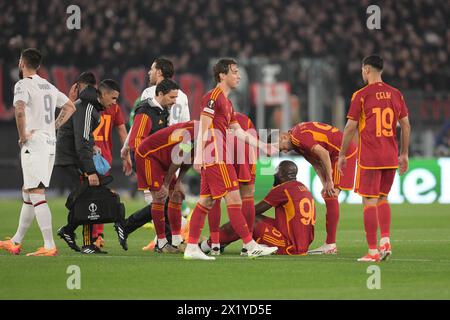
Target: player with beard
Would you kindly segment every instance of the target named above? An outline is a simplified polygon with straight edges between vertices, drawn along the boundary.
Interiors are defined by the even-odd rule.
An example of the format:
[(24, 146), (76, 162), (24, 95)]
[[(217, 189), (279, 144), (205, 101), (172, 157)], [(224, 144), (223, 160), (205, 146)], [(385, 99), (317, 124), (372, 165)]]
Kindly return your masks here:
[[(35, 216), (44, 239), (44, 246), (32, 253), (26, 254), (33, 256), (52, 256), (57, 255), (57, 249), (53, 237), (51, 212), (46, 200), (45, 191), (49, 186), (55, 160), (55, 144), (56, 140), (55, 129), (58, 129), (68, 121), (76, 109), (70, 99), (46, 80), (36, 74), (42, 62), (42, 55), (37, 49), (29, 48), (22, 52), (19, 61), (20, 79), (16, 84), (14, 90), (14, 107), (19, 139), (23, 177), (22, 197), (23, 201), (17, 232), (10, 240), (0, 241), (0, 249), (4, 249), (15, 255), (20, 254), (22, 241)], [(61, 108), (58, 118), (54, 117), (56, 108)]]

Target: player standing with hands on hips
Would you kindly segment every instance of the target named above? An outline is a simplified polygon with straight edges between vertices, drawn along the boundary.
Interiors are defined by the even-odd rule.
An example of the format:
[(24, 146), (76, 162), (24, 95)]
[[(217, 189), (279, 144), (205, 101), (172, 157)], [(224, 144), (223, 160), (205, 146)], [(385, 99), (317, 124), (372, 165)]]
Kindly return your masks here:
[[(21, 163), (24, 182), (22, 190), (23, 203), (20, 215), (19, 224), (16, 234), (9, 240), (0, 241), (0, 249), (4, 249), (16, 255), (20, 253), (22, 241), (35, 216), (44, 239), (44, 245), (35, 252), (27, 254), (27, 256), (54, 256), (58, 254), (53, 237), (51, 212), (45, 197), (45, 190), (49, 185), (55, 159), (55, 145), (56, 141), (55, 130), (62, 126), (71, 116), (75, 111), (75, 107), (69, 98), (46, 80), (36, 74), (42, 60), (42, 54), (36, 49), (30, 47), (21, 53), (19, 64), (20, 79), (16, 84), (14, 90), (14, 99), (15, 115), (19, 137), (19, 144), (21, 152)], [(55, 109), (62, 106), (61, 111), (55, 121)]]
[[(407, 106), (400, 91), (383, 82), (381, 78), (383, 67), (383, 59), (375, 54), (362, 59), (362, 77), (367, 86), (355, 92), (352, 97), (338, 160), (338, 169), (342, 176), (346, 163), (346, 152), (357, 129), (359, 133), (359, 139), (358, 162), (355, 191), (363, 197), (364, 215), (364, 224), (369, 250), (368, 254), (357, 260), (365, 262), (375, 262), (386, 259), (392, 254), (390, 238), (391, 211), (387, 198), (394, 180), (397, 167), (401, 175), (408, 170), (408, 154), (410, 131)], [(399, 157), (396, 130), (397, 122), (401, 125), (401, 148)], [(381, 236), (379, 248), (377, 244), (377, 236), (378, 224), (380, 228)]]

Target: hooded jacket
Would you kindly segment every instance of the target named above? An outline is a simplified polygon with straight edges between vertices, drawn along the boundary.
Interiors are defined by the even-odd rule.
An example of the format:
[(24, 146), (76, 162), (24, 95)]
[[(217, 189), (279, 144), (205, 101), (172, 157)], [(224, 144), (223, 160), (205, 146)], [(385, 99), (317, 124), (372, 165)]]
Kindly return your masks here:
[(72, 117), (57, 131), (56, 152), (55, 165), (59, 166), (74, 165), (83, 173), (90, 174), (96, 173), (95, 166), (93, 160), (93, 153), (94, 141), (93, 132), (100, 123), (100, 112), (103, 108), (97, 98), (97, 90), (91, 86), (87, 86), (79, 95), (79, 99), (75, 102), (76, 110)]

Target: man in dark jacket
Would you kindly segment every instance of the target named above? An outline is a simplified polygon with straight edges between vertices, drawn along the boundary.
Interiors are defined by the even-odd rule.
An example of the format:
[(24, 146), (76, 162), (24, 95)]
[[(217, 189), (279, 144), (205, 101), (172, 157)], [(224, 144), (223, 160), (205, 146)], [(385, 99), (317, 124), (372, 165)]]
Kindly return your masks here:
[[(113, 80), (108, 79), (104, 80), (100, 83), (98, 93), (94, 86), (95, 82), (95, 77), (85, 77), (87, 73), (83, 73), (80, 77), (78, 83), (79, 99), (74, 103), (79, 108), (70, 121), (69, 121), (58, 131), (56, 147), (56, 158), (55, 165), (60, 166), (71, 178), (74, 185), (79, 184), (81, 180), (87, 178), (90, 186), (95, 186), (99, 185), (99, 178), (93, 160), (93, 154), (94, 140), (93, 133), (100, 121), (100, 111), (109, 106), (116, 103), (119, 95), (120, 89), (118, 84)], [(62, 227), (58, 230), (58, 234), (74, 251), (80, 251), (80, 248), (76, 245), (74, 231), (79, 226), (68, 223), (66, 226)], [(103, 253), (93, 244), (92, 233), (92, 225), (85, 225), (83, 228), (83, 244), (82, 253)]]

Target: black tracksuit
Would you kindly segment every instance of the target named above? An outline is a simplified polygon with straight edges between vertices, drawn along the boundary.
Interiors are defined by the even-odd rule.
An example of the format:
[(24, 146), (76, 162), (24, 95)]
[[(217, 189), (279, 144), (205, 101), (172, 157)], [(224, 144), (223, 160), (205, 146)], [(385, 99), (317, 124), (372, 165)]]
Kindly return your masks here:
[[(55, 165), (60, 167), (65, 172), (72, 182), (72, 191), (77, 180), (79, 184), (82, 179), (87, 179), (87, 176), (96, 172), (95, 166), (93, 160), (93, 153), (94, 141), (93, 132), (100, 122), (100, 111), (104, 108), (98, 101), (96, 88), (88, 85), (79, 95), (79, 99), (75, 102), (76, 110), (70, 119), (58, 130), (57, 135)], [(92, 225), (85, 225), (83, 229), (83, 246), (89, 245), (93, 242), (92, 235)], [(67, 224), (64, 228), (69, 232), (74, 232), (78, 225)]]

